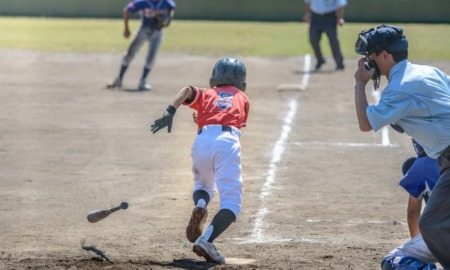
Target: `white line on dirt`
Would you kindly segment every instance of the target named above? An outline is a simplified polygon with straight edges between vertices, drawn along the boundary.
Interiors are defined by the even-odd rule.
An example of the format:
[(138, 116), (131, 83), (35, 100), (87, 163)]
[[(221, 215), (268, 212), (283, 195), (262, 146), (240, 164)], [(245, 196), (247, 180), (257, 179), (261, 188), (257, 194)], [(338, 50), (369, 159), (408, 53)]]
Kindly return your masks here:
[[(270, 196), (272, 187), (275, 180), (277, 165), (280, 160), (285, 148), (286, 141), (291, 130), (291, 125), (297, 109), (297, 103), (296, 99), (292, 99), (289, 105), (289, 111), (284, 120), (280, 137), (276, 143), (273, 150), (272, 159), (269, 165), (269, 171), (268, 169), (266, 180), (261, 190), (260, 197), (261, 205), (256, 216), (254, 228), (250, 237), (246, 242), (254, 242), (273, 241), (273, 239), (263, 239), (263, 234), (264, 218), (268, 211), (265, 206), (267, 197)], [(301, 85), (304, 90), (308, 86), (311, 58), (308, 53), (304, 58), (304, 70)]]
[[(389, 146), (391, 145), (389, 137), (389, 130), (388, 126), (384, 126), (381, 130), (382, 142), (380, 143), (384, 146)], [(380, 99), (380, 91), (376, 91), (373, 87), (372, 93), (372, 97), (373, 96), (377, 104)]]
[(306, 54), (304, 58), (304, 74), (302, 78), (302, 82), (301, 84), (302, 88), (306, 90), (308, 84), (309, 78), (310, 69), (311, 57), (309, 54)]
[(271, 194), (272, 187), (275, 181), (275, 177), (278, 164), (285, 149), (286, 141), (290, 132), (293, 119), (296, 113), (297, 107), (297, 102), (295, 99), (290, 101), (289, 108), (289, 112), (285, 118), (284, 123), (282, 127), (282, 131), (280, 136), (276, 143), (272, 153), (272, 159), (269, 165), (269, 171), (268, 169), (266, 180), (261, 190), (260, 197), (261, 202), (261, 206), (256, 216), (254, 228), (251, 235), (249, 240), (245, 242), (264, 242), (263, 235), (264, 218), (268, 211), (265, 206), (266, 200)]
[(308, 142), (293, 142), (293, 144), (300, 146), (311, 146), (309, 145), (318, 146), (330, 146), (351, 147), (396, 147), (399, 145), (393, 144), (388, 144), (380, 143), (382, 144), (366, 143), (360, 143), (340, 142), (336, 142), (316, 141), (312, 141)]
[[(272, 159), (269, 165), (269, 169), (267, 173), (266, 181), (262, 187), (260, 195), (261, 205), (256, 216), (253, 231), (249, 238), (245, 239), (234, 239), (246, 243), (277, 242), (277, 239), (264, 237), (263, 233), (264, 219), (269, 210), (265, 206), (267, 197), (271, 196), (271, 191), (275, 180), (277, 165), (280, 160), (285, 148), (286, 141), (291, 130), (291, 125), (297, 109), (297, 102), (294, 98), (289, 105), (289, 111), (287, 116), (285, 119), (280, 137), (274, 146)], [(380, 144), (362, 143), (330, 142), (312, 141), (314, 142), (294, 142), (294, 144), (302, 146), (309, 145), (319, 145), (353, 147), (394, 147), (398, 146), (390, 143), (389, 136), (389, 131), (386, 126), (381, 129), (382, 135), (382, 140)], [(308, 86), (311, 57), (308, 53), (304, 58), (304, 71), (301, 83), (302, 88), (304, 89)], [(373, 89), (372, 94), (376, 101), (378, 102), (381, 94)], [(290, 241), (293, 239), (281, 239), (281, 241)], [(315, 240), (311, 242), (322, 242)]]
[[(263, 234), (264, 218), (268, 211), (265, 205), (265, 201), (268, 196), (270, 196), (272, 187), (274, 182), (277, 168), (277, 164), (280, 160), (285, 148), (285, 144), (291, 129), (291, 125), (297, 109), (297, 103), (296, 99), (292, 99), (289, 105), (289, 112), (285, 118), (280, 137), (276, 143), (273, 152), (272, 159), (269, 165), (269, 171), (268, 169), (266, 180), (261, 190), (260, 196), (261, 205), (256, 216), (254, 228), (249, 239), (242, 242), (258, 242), (269, 241), (273, 243), (274, 239), (263, 239)], [(301, 87), (305, 90), (308, 84), (311, 58), (308, 53), (304, 58), (303, 76), (301, 82)]]

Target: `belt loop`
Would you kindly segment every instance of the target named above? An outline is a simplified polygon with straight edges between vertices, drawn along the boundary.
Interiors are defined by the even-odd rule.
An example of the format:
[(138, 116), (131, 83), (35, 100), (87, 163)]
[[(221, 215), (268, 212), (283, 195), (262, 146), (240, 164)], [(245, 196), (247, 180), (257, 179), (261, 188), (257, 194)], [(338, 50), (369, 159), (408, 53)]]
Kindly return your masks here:
[(222, 126), (222, 131), (225, 132), (223, 131), (230, 132), (231, 134), (232, 131), (232, 127), (228, 126)]

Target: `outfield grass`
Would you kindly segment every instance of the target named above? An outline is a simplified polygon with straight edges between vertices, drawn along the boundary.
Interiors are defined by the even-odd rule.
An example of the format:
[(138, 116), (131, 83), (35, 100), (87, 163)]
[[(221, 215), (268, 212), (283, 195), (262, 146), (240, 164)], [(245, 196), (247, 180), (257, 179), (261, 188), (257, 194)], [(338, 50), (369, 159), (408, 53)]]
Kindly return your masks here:
[[(308, 40), (308, 25), (300, 22), (275, 23), (271, 22), (234, 22), (212, 21), (190, 21), (174, 20), (170, 27), (166, 29), (165, 39), (162, 46), (162, 52), (200, 55), (275, 56), (296, 56), (312, 52)], [(122, 19), (75, 19), (0, 17), (0, 48), (63, 52), (123, 52), (131, 41), (122, 37), (123, 25)], [(435, 60), (450, 60), (450, 51), (447, 46), (450, 42), (450, 24), (396, 24), (404, 27), (410, 46), (410, 59)], [(339, 28), (339, 35), (343, 52), (346, 57), (355, 57), (354, 46), (358, 33), (362, 30), (370, 28), (379, 24), (364, 24), (348, 23)], [(332, 55), (325, 35), (322, 45), (325, 55)], [(139, 24), (138, 19), (132, 19), (131, 26), (134, 32)]]

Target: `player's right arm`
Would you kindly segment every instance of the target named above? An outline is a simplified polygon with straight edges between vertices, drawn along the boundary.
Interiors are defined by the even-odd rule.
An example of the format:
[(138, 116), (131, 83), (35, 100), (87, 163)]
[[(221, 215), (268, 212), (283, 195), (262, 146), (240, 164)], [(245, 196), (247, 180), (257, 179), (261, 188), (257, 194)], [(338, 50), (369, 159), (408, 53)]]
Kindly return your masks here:
[(310, 3), (306, 2), (305, 5), (305, 13), (303, 17), (303, 21), (309, 23), (311, 19), (311, 14)]
[(130, 32), (129, 28), (129, 24), (130, 10), (129, 12), (128, 7), (125, 7), (123, 11), (123, 18), (124, 26), (124, 30), (123, 34), (125, 38), (129, 38), (131, 32)]
[(418, 225), (422, 207), (422, 200), (420, 200), (411, 195), (409, 195), (409, 197), (407, 209), (407, 221), (410, 234), (411, 238), (413, 238), (420, 233), (420, 231)]
[(337, 9), (337, 23), (339, 26), (343, 26), (345, 22), (344, 15), (344, 7), (342, 6)]
[(365, 68), (364, 63), (364, 58), (361, 58), (358, 63), (358, 69), (354, 75), (355, 79), (355, 104), (357, 117), (359, 124), (360, 130), (366, 132), (372, 130), (372, 127), (367, 116), (366, 111), (368, 104), (367, 97), (365, 91), (365, 87), (368, 82), (375, 71), (373, 68), (369, 71)]

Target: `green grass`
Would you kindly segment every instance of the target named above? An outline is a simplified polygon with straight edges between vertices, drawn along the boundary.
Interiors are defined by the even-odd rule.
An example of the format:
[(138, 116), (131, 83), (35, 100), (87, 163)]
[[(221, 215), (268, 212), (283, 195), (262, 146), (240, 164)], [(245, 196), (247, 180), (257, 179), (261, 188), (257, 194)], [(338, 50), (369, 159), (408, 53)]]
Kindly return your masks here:
[[(166, 53), (178, 53), (196, 55), (212, 55), (265, 56), (269, 57), (288, 56), (297, 56), (312, 52), (308, 40), (308, 25), (300, 22), (234, 22), (212, 21), (190, 21), (174, 20), (171, 26), (166, 29), (165, 39), (162, 46), (162, 51)], [(122, 19), (79, 19), (0, 17), (0, 48), (58, 52), (123, 52), (127, 47), (130, 41), (122, 37), (123, 25)], [(401, 24), (409, 41), (411, 59), (436, 60), (450, 60), (450, 51), (447, 46), (450, 42), (450, 24)], [(342, 51), (346, 57), (356, 57), (354, 46), (358, 33), (362, 30), (370, 28), (379, 24), (362, 24), (348, 23), (338, 29)], [(324, 34), (322, 44), (325, 55), (331, 54), (326, 36)], [(137, 19), (132, 19), (131, 25), (134, 32), (140, 23)]]

